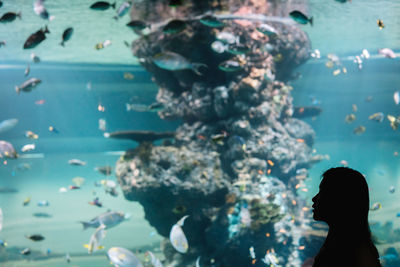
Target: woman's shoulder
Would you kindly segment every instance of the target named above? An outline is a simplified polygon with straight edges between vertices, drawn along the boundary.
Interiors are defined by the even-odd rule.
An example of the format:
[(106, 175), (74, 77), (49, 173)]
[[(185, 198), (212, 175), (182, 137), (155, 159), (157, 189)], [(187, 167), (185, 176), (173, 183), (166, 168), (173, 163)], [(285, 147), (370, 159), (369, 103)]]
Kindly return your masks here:
[(357, 265), (355, 266), (372, 267), (381, 267), (381, 265), (379, 259), (379, 254), (375, 246), (371, 243), (360, 243), (355, 249), (355, 253)]

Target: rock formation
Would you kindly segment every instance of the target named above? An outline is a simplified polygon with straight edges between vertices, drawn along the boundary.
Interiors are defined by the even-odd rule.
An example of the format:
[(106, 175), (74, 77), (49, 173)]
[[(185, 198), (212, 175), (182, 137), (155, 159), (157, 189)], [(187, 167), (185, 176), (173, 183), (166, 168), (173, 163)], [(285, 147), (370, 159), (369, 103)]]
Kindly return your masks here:
[[(141, 65), (153, 75), (153, 80), (159, 87), (157, 99), (165, 108), (157, 113), (165, 120), (181, 119), (184, 123), (176, 130), (174, 141), (159, 146), (143, 141), (136, 149), (128, 151), (117, 163), (116, 174), (126, 198), (132, 201), (138, 201), (144, 208), (146, 220), (163, 236), (168, 238), (171, 227), (184, 215), (190, 215), (182, 228), (189, 242), (189, 251), (184, 254), (175, 251), (167, 238), (163, 244), (163, 251), (166, 258), (163, 266), (194, 266), (197, 257), (201, 255), (200, 266), (262, 266), (277, 259), (280, 266), (301, 266), (301, 261), (310, 256), (302, 255), (301, 235), (303, 226), (309, 214), (304, 202), (297, 194), (307, 176), (307, 169), (314, 163), (322, 160), (323, 156), (313, 154), (312, 149), (315, 133), (309, 125), (293, 116), (294, 111), (291, 94), (292, 87), (286, 84), (293, 69), (308, 59), (310, 44), (308, 36), (295, 25), (280, 21), (268, 21), (268, 17), (260, 20), (254, 19), (254, 14), (286, 15), (295, 8), (306, 9), (290, 1), (222, 1), (183, 1), (190, 4), (174, 7), (166, 6), (168, 1), (151, 0), (132, 9), (131, 20), (145, 20), (152, 23), (151, 32), (137, 39), (132, 45), (133, 54), (138, 57)], [(207, 12), (222, 14), (221, 9), (248, 20), (217, 17), (202, 17)], [(171, 33), (165, 27), (171, 17), (181, 19), (180, 28)], [(180, 55), (172, 61), (154, 62), (159, 56), (170, 52)]]

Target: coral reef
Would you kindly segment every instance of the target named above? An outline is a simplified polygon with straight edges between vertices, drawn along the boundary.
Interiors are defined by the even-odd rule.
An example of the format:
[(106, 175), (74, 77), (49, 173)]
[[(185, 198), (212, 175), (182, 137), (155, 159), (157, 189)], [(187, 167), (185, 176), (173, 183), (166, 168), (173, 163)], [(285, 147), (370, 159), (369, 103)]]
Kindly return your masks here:
[[(305, 9), (292, 1), (190, 1), (184, 5), (171, 8), (163, 1), (151, 0), (146, 5), (131, 9), (132, 20), (145, 18), (152, 23), (151, 32), (132, 42), (132, 52), (153, 76), (153, 81), (159, 85), (157, 100), (164, 108), (157, 112), (161, 118), (169, 120), (179, 119), (184, 122), (176, 131), (174, 141), (160, 146), (150, 146), (144, 142), (137, 149), (129, 151), (117, 162), (116, 175), (126, 198), (132, 201), (138, 201), (144, 208), (146, 220), (164, 237), (168, 237), (171, 227), (184, 215), (190, 215), (182, 228), (189, 242), (189, 250), (185, 255), (175, 251), (167, 239), (161, 245), (166, 259), (163, 266), (193, 266), (197, 257), (201, 255), (201, 266), (264, 266), (263, 258), (266, 253), (272, 253), (278, 260), (280, 266), (298, 266), (307, 256), (299, 249), (304, 225), (307, 221), (309, 214), (304, 202), (297, 194), (298, 186), (307, 174), (307, 168), (325, 158), (312, 152), (315, 134), (309, 125), (293, 116), (294, 112), (291, 94), (292, 87), (284, 83), (290, 78), (293, 69), (308, 59), (310, 44), (307, 35), (297, 27), (280, 21), (268, 22), (268, 26), (250, 19), (253, 14), (282, 15), (293, 7)], [(202, 16), (208, 11), (227, 10), (236, 16), (249, 16), (247, 20), (232, 18), (207, 20)], [(183, 19), (184, 28), (171, 33), (164, 30), (172, 12), (174, 19)], [(248, 254), (251, 246), (256, 258)], [(268, 33), (260, 27), (268, 28)]]

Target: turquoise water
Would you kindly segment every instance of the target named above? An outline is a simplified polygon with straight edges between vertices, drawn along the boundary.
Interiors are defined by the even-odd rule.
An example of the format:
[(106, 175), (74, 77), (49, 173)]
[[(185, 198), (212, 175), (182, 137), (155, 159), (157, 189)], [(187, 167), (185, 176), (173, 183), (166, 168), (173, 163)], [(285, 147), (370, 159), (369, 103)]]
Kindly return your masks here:
[[(154, 102), (158, 89), (147, 72), (137, 65), (137, 60), (123, 43), (138, 38), (125, 25), (129, 20), (129, 14), (117, 22), (110, 18), (115, 15), (113, 9), (102, 13), (92, 12), (87, 8), (93, 1), (50, 1), (45, 5), (55, 20), (46, 23), (32, 12), (32, 4), (22, 0), (6, 1), (0, 11), (22, 11), (22, 20), (0, 25), (0, 40), (5, 39), (8, 45), (0, 48), (0, 121), (15, 117), (20, 121), (14, 129), (0, 134), (0, 140), (9, 140), (23, 157), (19, 159), (0, 162), (0, 187), (15, 188), (17, 193), (0, 193), (0, 205), (4, 214), (4, 223), (0, 238), (7, 241), (9, 256), (0, 257), (0, 266), (110, 266), (105, 254), (108, 247), (117, 246), (129, 248), (144, 260), (147, 248), (159, 253), (161, 237), (145, 219), (143, 209), (138, 203), (127, 201), (118, 187), (118, 197), (112, 197), (94, 183), (107, 178), (96, 171), (95, 167), (107, 165), (114, 166), (123, 151), (137, 146), (134, 141), (106, 139), (99, 127), (99, 119), (106, 120), (106, 132), (122, 130), (174, 131), (181, 122), (161, 120), (156, 113), (126, 111), (126, 104), (150, 104)], [(354, 1), (341, 5), (334, 1), (311, 0), (309, 11), (314, 17), (314, 26), (300, 26), (310, 37), (313, 49), (319, 49), (323, 57), (319, 60), (311, 59), (297, 70), (303, 77), (290, 83), (293, 87), (294, 106), (312, 105), (315, 98), (324, 112), (314, 119), (304, 119), (316, 132), (315, 149), (319, 154), (330, 155), (328, 159), (314, 165), (310, 170), (310, 177), (306, 182), (308, 192), (299, 192), (311, 206), (311, 197), (317, 193), (321, 173), (328, 168), (341, 165), (342, 159), (365, 175), (370, 187), (371, 203), (382, 203), (382, 209), (370, 212), (370, 220), (373, 224), (391, 222), (394, 228), (400, 228), (400, 218), (395, 215), (400, 212), (400, 156), (393, 155), (400, 150), (399, 130), (393, 131), (387, 119), (380, 123), (369, 120), (368, 116), (376, 112), (400, 116), (399, 107), (393, 100), (393, 92), (400, 90), (400, 61), (382, 58), (376, 54), (378, 48), (389, 47), (398, 52), (400, 41), (400, 3), (396, 1)], [(79, 221), (87, 221), (109, 209), (130, 213), (130, 219), (109, 230), (103, 244), (107, 248), (89, 255), (83, 245), (89, 242), (92, 230), (83, 231)], [(43, 62), (35, 64), (30, 61), (30, 51), (22, 51), (22, 45), (27, 36), (48, 23), (51, 33), (46, 40), (34, 50)], [(31, 70), (30, 77), (38, 77), (44, 82), (31, 93), (16, 94), (14, 87), (25, 81), (24, 71), (29, 60)], [(325, 54), (337, 53), (348, 72), (333, 76), (334, 69), (325, 67)], [(370, 51), (372, 59), (365, 61), (361, 71), (350, 57), (359, 54), (364, 47)], [(60, 187), (68, 187), (76, 176), (85, 177), (85, 184), (78, 190), (59, 193)], [(74, 35), (64, 48), (58, 45), (63, 29), (74, 26)], [(94, 49), (95, 44), (110, 39), (113, 45), (98, 51)], [(42, 234), (47, 239), (36, 243), (24, 237), (33, 234)], [(21, 261), (19, 251), (28, 246), (34, 254)], [(19, 151), (24, 144), (36, 143), (36, 150), (25, 153)], [(70, 166), (67, 161), (74, 158), (88, 162), (85, 166)], [(24, 136), (29, 129), (39, 135), (39, 140), (30, 140)], [(345, 123), (345, 116), (353, 112), (358, 118), (351, 124)], [(366, 132), (356, 136), (352, 131), (359, 125), (366, 126)], [(31, 215), (37, 212), (48, 212), (52, 218), (38, 218)], [(376, 25), (376, 18), (383, 18), (386, 28), (380, 31)], [(100, 208), (89, 204), (96, 196), (104, 205)], [(30, 163), (30, 170), (18, 170), (18, 164)], [(37, 207), (37, 201), (49, 200), (49, 207)], [(23, 201), (31, 196), (31, 204), (23, 207)], [(124, 79), (124, 73), (135, 75), (132, 80)], [(64, 259), (67, 252), (73, 260), (68, 264)], [(48, 132), (49, 125), (55, 127), (59, 133)], [(394, 194), (388, 191), (392, 185), (395, 189)], [(104, 112), (98, 111), (99, 105), (105, 108)], [(353, 111), (353, 104), (357, 105), (357, 112)], [(366, 101), (366, 97), (373, 97), (371, 102)], [(48, 248), (52, 253), (46, 255)], [(43, 104), (35, 103), (42, 100)]]

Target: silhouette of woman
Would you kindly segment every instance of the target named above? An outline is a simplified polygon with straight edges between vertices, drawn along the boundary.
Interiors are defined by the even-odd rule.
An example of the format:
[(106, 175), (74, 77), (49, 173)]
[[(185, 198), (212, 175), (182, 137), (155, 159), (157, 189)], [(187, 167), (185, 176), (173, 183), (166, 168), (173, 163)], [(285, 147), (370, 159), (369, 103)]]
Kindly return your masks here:
[(329, 227), (328, 234), (325, 241), (316, 257), (315, 256), (313, 267), (381, 267), (378, 252), (371, 239), (371, 232), (368, 224), (369, 200), (368, 184), (362, 174), (355, 170), (344, 167), (338, 167), (329, 169), (323, 173), (318, 194), (313, 197), (313, 218), (318, 221), (323, 221), (327, 223)]

